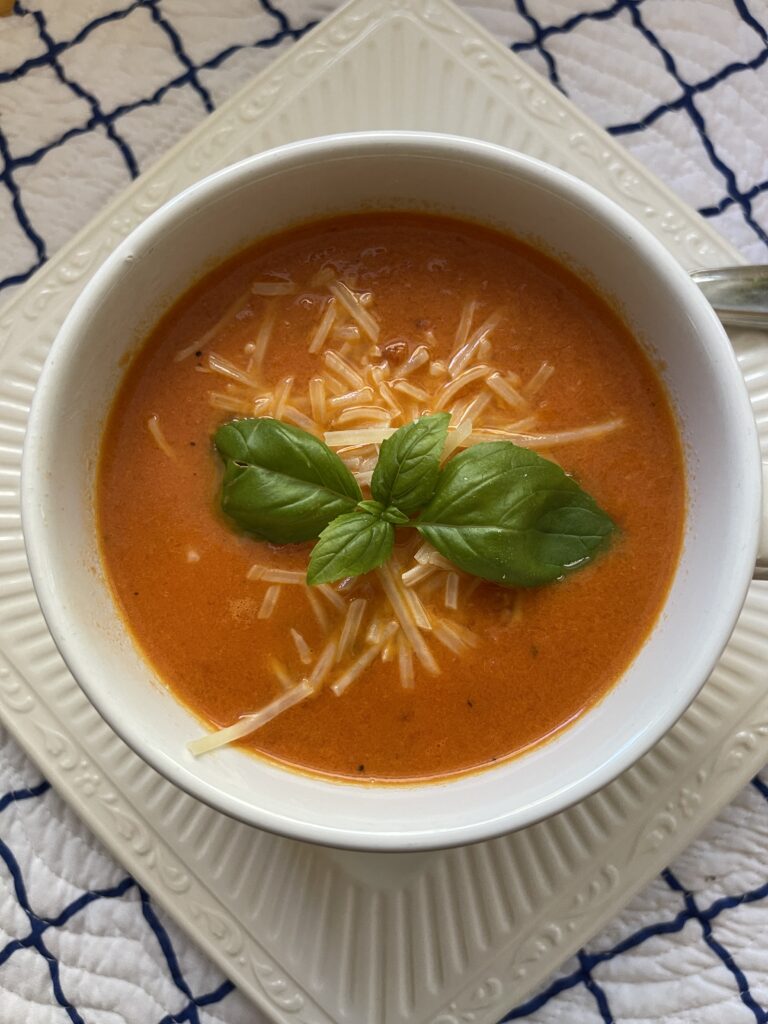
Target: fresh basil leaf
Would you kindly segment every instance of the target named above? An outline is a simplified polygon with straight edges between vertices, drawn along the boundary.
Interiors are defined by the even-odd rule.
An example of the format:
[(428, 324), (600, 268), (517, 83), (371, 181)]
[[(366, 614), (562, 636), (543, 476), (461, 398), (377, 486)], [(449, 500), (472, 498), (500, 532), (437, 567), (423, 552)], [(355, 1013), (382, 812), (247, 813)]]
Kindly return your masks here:
[(364, 511), (355, 511), (338, 517), (324, 529), (312, 551), (307, 574), (307, 582), (314, 585), (333, 582), (345, 577), (361, 575), (375, 568), (388, 560), (391, 555), (394, 541), (394, 527), (389, 523)]
[(382, 512), (382, 518), (386, 521), (396, 526), (408, 524), (410, 522), (409, 517), (393, 506), (390, 506)]
[(381, 444), (379, 456), (371, 481), (372, 496), (386, 507), (393, 506), (403, 513), (413, 513), (426, 504), (432, 496), (440, 470), (440, 459), (445, 443), (450, 417), (449, 413), (439, 413), (423, 417), (400, 428)]
[(325, 527), (340, 514), (352, 511), (362, 496), (357, 482), (339, 457), (322, 442), (303, 430), (272, 418), (235, 420), (220, 427), (215, 434), (215, 445), (226, 462), (221, 498), (223, 511), (238, 523), (241, 528), (276, 545), (316, 539)]
[(606, 542), (615, 525), (596, 503), (560, 467), (531, 451), (503, 441), (472, 446), (449, 461), (442, 472), (432, 500), (414, 523), (422, 534), (441, 554), (466, 572), (503, 585), (531, 587), (550, 582), (586, 564)]
[(374, 516), (381, 517), (385, 511), (385, 507), (380, 502), (373, 500), (363, 500), (357, 503), (357, 508)]

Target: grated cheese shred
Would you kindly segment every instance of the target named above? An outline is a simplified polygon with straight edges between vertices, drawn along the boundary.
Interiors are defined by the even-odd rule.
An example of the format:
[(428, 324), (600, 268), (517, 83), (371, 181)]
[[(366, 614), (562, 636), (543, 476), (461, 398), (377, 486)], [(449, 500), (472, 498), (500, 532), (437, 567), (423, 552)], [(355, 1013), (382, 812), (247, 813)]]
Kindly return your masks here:
[(251, 287), (251, 293), (258, 296), (285, 296), (295, 294), (297, 287), (292, 281), (276, 281), (274, 282), (266, 281), (264, 282), (256, 282)]
[(331, 689), (336, 696), (340, 696), (362, 673), (379, 655), (382, 649), (397, 630), (397, 624), (392, 622), (383, 628), (380, 638), (358, 657), (348, 669), (331, 684)]
[(208, 344), (222, 332), (229, 323), (233, 319), (247, 307), (250, 297), (250, 292), (246, 292), (231, 303), (216, 322), (195, 341), (177, 352), (174, 357), (174, 362), (180, 362), (199, 351), (204, 350)]
[(407, 593), (398, 575), (393, 572), (391, 565), (386, 563), (375, 570), (402, 630), (416, 656), (426, 670), (434, 675), (439, 674), (440, 669), (426, 643), (422, 637), (414, 617), (412, 607), (407, 598)]
[(237, 723), (188, 743), (188, 750), (195, 757), (246, 737), (265, 725), (277, 716), (311, 695), (312, 691), (307, 681), (303, 681), (299, 685), (277, 697), (258, 712), (243, 716)]
[(459, 584), (460, 582), (458, 574), (454, 572), (449, 572), (446, 577), (445, 594), (444, 604), (447, 609), (453, 610), (457, 610), (459, 605)]
[(152, 414), (147, 421), (147, 427), (158, 448), (169, 458), (174, 459), (177, 457), (175, 451), (167, 440), (161, 428), (157, 414)]
[(357, 324), (361, 330), (374, 344), (378, 339), (380, 330), (378, 323), (353, 292), (342, 281), (331, 281), (327, 287), (333, 296)]
[(260, 372), (263, 364), (266, 353), (271, 337), (277, 310), (273, 300), (266, 313), (257, 333), (252, 352), (249, 359), (248, 368), (248, 373)]
[(312, 658), (311, 650), (302, 634), (298, 632), (295, 628), (291, 628), (290, 632), (296, 648), (300, 661), (304, 666), (311, 664)]
[(313, 692), (317, 692), (322, 685), (336, 658), (337, 645), (335, 640), (330, 640), (324, 648), (319, 657), (308, 679), (308, 683)]
[(328, 301), (315, 333), (309, 343), (308, 350), (310, 353), (315, 354), (321, 351), (333, 327), (336, 315), (336, 302), (333, 297)]
[(354, 645), (368, 602), (363, 598), (353, 600), (347, 609), (341, 634), (336, 654), (336, 662), (339, 662)]
[(273, 613), (279, 598), (282, 587), (278, 584), (274, 584), (269, 587), (265, 593), (261, 606), (258, 613), (258, 619), (263, 620), (269, 619)]
[(405, 689), (414, 689), (415, 683), (412, 652), (404, 640), (402, 632), (398, 632), (396, 639), (399, 672), (401, 685)]

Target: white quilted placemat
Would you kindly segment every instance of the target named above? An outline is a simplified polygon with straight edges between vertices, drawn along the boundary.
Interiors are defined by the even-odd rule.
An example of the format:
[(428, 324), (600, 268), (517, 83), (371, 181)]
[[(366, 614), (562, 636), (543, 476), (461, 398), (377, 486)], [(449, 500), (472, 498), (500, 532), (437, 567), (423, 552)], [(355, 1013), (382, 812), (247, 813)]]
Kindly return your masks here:
[[(20, 0), (0, 28), (0, 302), (23, 282), (112, 196), (245, 81), (337, 5), (331, 0)], [(755, 263), (768, 261), (768, 2), (759, 0), (464, 0), (472, 14), (621, 141)], [(262, 1015), (246, 1002), (95, 841), (0, 728), (0, 1024), (174, 1024), (264, 1024)], [(548, 987), (506, 1018), (540, 1024), (745, 1024), (768, 1021), (768, 772), (745, 789), (698, 841), (554, 978)]]

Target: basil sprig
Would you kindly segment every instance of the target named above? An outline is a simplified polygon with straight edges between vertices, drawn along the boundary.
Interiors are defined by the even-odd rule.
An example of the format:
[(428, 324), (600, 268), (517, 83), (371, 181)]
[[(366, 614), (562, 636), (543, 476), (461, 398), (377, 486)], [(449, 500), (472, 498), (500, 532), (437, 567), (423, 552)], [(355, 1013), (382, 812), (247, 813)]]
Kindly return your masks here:
[(608, 515), (559, 466), (534, 452), (505, 441), (476, 444), (452, 458), (440, 469), (450, 416), (440, 412), (404, 426), (382, 443), (371, 483), (372, 498), (364, 501), (357, 483), (340, 458), (322, 442), (302, 430), (271, 419), (235, 420), (218, 429), (214, 443), (225, 461), (222, 510), (253, 535), (279, 545), (318, 538), (310, 558), (306, 581), (317, 585), (362, 574), (384, 563), (391, 556), (396, 526), (414, 527), (451, 563), (466, 572), (505, 586), (530, 587), (548, 583), (587, 564), (608, 540), (615, 527)]

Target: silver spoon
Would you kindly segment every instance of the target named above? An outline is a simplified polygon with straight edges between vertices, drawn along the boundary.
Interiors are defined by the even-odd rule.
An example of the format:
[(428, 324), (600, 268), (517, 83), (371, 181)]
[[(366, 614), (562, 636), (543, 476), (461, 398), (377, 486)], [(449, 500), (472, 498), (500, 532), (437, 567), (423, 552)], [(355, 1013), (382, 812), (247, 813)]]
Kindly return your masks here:
[(693, 272), (690, 276), (700, 288), (722, 322), (727, 325), (768, 329), (768, 265), (745, 265)]
[[(768, 265), (744, 265), (694, 272), (690, 276), (700, 288), (722, 322), (727, 325), (768, 329)], [(758, 558), (752, 579), (768, 581), (768, 560)], [(763, 462), (764, 489), (768, 489), (768, 463)]]

